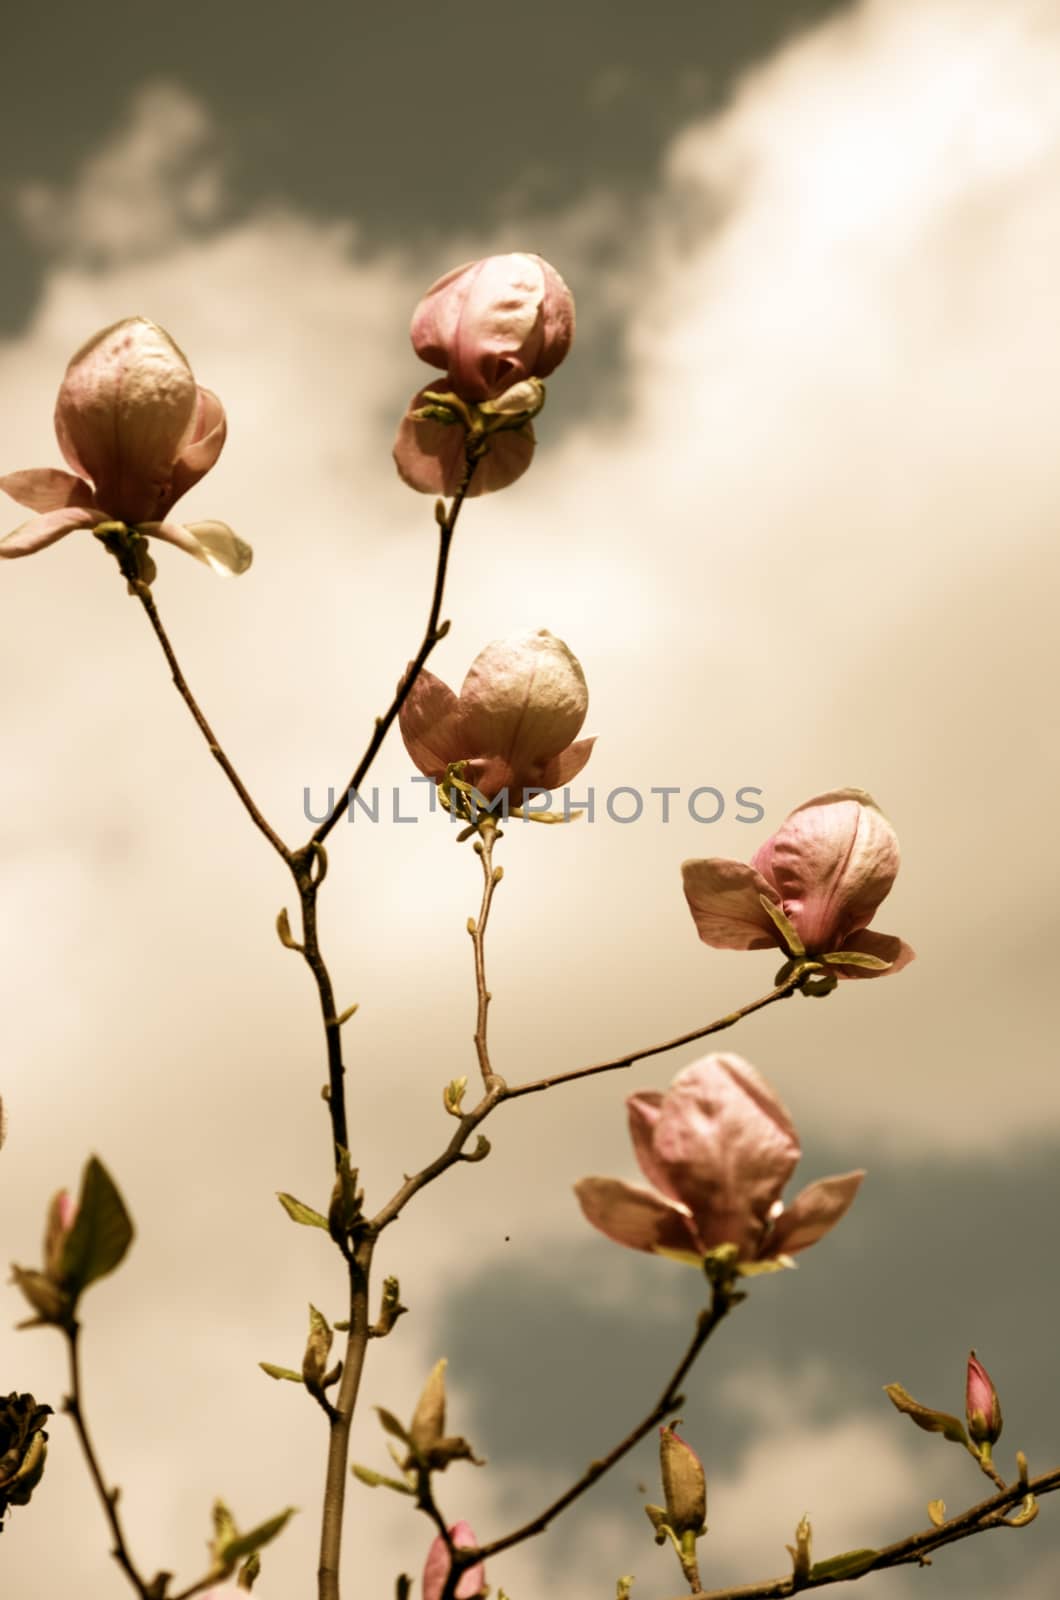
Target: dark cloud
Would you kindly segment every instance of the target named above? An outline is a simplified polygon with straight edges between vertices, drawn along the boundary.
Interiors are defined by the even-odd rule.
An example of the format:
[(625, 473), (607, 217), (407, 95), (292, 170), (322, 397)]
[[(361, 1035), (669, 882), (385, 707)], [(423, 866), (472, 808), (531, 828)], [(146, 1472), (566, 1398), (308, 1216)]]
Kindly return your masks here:
[(0, 148), (9, 154), (0, 193), (0, 327), (19, 327), (34, 302), (40, 264), (19, 233), (11, 202), (23, 183), (67, 183), (86, 150), (114, 131), (133, 92), (148, 80), (178, 83), (203, 101), (229, 154), (230, 204), (236, 212), (268, 199), (290, 200), (313, 215), (354, 217), (369, 244), (497, 225), (509, 214), (548, 212), (600, 187), (633, 195), (651, 186), (661, 147), (690, 117), (721, 104), (739, 73), (802, 27), (846, 6), (849, 0), (790, 0), (770, 6), (703, 5), (700, 0), (675, 0), (660, 9), (595, 0), (573, 7), (551, 0), (533, 6), (460, 7), (416, 3), (390, 7), (326, 0), (254, 9), (195, 2), (178, 8), (114, 0), (107, 5), (21, 7), (7, 37), (7, 84), (0, 116)]

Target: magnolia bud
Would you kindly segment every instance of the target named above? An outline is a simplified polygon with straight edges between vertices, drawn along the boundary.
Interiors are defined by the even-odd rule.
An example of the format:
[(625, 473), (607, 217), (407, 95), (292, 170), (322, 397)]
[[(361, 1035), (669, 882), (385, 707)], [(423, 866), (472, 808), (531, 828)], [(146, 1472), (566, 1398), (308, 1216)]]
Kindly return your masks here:
[(990, 1376), (972, 1351), (968, 1359), (966, 1379), (966, 1413), (969, 1434), (977, 1445), (991, 1446), (996, 1443), (1002, 1432), (1003, 1421), (999, 1398)]
[(676, 1423), (660, 1429), (660, 1467), (665, 1499), (668, 1524), (679, 1538), (688, 1532), (697, 1538), (705, 1532), (706, 1502), (706, 1482), (701, 1461), (690, 1445), (675, 1433)]

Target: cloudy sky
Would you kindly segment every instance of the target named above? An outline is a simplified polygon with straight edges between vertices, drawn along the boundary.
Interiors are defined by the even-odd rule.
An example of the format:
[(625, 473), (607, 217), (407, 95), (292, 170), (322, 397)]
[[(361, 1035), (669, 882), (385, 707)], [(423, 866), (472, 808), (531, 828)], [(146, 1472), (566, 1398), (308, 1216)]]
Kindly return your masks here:
[[(423, 375), (406, 337), (415, 299), (445, 269), (491, 250), (535, 249), (556, 263), (578, 298), (579, 340), (550, 387), (533, 470), (512, 490), (469, 506), (459, 529), (435, 670), (456, 681), (486, 641), (546, 625), (580, 656), (590, 685), (596, 819), (563, 829), (509, 827), (489, 942), (495, 1062), (511, 1081), (575, 1066), (695, 1027), (768, 989), (776, 960), (701, 946), (679, 890), (685, 856), (748, 856), (794, 805), (838, 784), (870, 789), (898, 828), (905, 866), (879, 920), (920, 952), (903, 975), (771, 1009), (727, 1037), (773, 1081), (800, 1126), (805, 1178), (865, 1165), (870, 1176), (845, 1224), (793, 1273), (759, 1283), (689, 1382), (685, 1424), (710, 1474), (709, 1585), (781, 1574), (795, 1521), (810, 1513), (820, 1556), (925, 1526), (927, 1499), (971, 1505), (987, 1487), (966, 1458), (896, 1417), (880, 1389), (897, 1378), (924, 1401), (959, 1411), (965, 1356), (974, 1344), (1003, 1390), (1003, 1471), (1021, 1446), (1039, 1471), (1060, 1460), (1054, 1231), (1060, 1104), (1051, 998), (1057, 874), (1047, 839), (1060, 777), (1054, 729), (1060, 237), (1060, 11), (1047, 0), (904, 0), (664, 7), (372, 8), (309, 0), (270, 19), (192, 3), (168, 13), (111, 0), (101, 8), (28, 7), (9, 38), (0, 189), (0, 470), (58, 463), (50, 410), (68, 356), (98, 327), (139, 312), (167, 326), (229, 413), (226, 453), (187, 501), (189, 516), (224, 518), (256, 547), (251, 573), (228, 583), (163, 548), (155, 594), (189, 678), (255, 797), (291, 842), (310, 831), (302, 809), (346, 777), (422, 632), (433, 568), (432, 506), (398, 482), (388, 456), (397, 416)], [(264, 1563), (262, 1600), (312, 1594), (324, 1439), (319, 1412), (255, 1363), (299, 1364), (308, 1300), (341, 1317), (342, 1281), (326, 1239), (285, 1221), (272, 1192), (327, 1200), (328, 1143), (315, 1001), (304, 969), (273, 932), (290, 880), (242, 814), (176, 696), (144, 619), (96, 542), (81, 535), (4, 570), (2, 818), (5, 1144), (0, 1182), (5, 1257), (33, 1264), (47, 1198), (98, 1151), (119, 1181), (139, 1226), (126, 1266), (85, 1301), (86, 1402), (141, 1565), (197, 1576), (217, 1493), (249, 1524), (290, 1503), (301, 1512)], [(449, 1469), (442, 1504), (492, 1539), (545, 1503), (647, 1410), (685, 1344), (701, 1291), (693, 1273), (614, 1247), (583, 1224), (570, 1185), (588, 1171), (633, 1177), (622, 1097), (666, 1084), (695, 1048), (501, 1109), (488, 1162), (450, 1173), (387, 1236), (377, 1264), (400, 1275), (409, 1315), (370, 1355), (353, 1454), (382, 1469), (388, 1460), (371, 1404), (408, 1413), (431, 1363), (448, 1354), (453, 1420), (490, 1463)], [(322, 928), (342, 1003), (361, 1002), (347, 1033), (355, 1150), (373, 1207), (448, 1138), (440, 1085), (472, 1067), (473, 983), (465, 920), (478, 903), (477, 862), (409, 784), (409, 759), (392, 739), (374, 770), (386, 815), (395, 785), (417, 823), (346, 823), (334, 833)], [(649, 1444), (540, 1540), (490, 1567), (512, 1599), (597, 1600), (633, 1571), (638, 1600), (678, 1595), (681, 1576), (640, 1509), (659, 1492)], [(55, 1418), (47, 1478), (2, 1536), (0, 1582), (11, 1595), (123, 1592), (67, 1421)], [(943, 1551), (930, 1572), (870, 1577), (866, 1595), (1049, 1599), (1060, 1554), (1060, 1506), (1031, 1526)], [(429, 1530), (404, 1503), (352, 1487), (344, 1592), (381, 1595), (422, 1566)], [(58, 1408), (66, 1381), (58, 1338), (10, 1331), (22, 1306), (3, 1290), (0, 1391), (29, 1389)], [(719, 821), (608, 818), (612, 789), (718, 788)], [(763, 822), (739, 822), (735, 794), (760, 788)]]

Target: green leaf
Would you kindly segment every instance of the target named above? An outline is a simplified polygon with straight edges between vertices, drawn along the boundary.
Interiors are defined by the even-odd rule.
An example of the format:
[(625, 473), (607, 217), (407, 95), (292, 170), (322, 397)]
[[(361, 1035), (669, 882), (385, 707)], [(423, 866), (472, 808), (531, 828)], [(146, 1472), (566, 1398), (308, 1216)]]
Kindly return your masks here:
[(878, 1550), (862, 1548), (849, 1551), (814, 1564), (810, 1570), (809, 1576), (811, 1580), (832, 1579), (853, 1579), (870, 1570), (878, 1555)]
[(240, 1570), (237, 1580), (237, 1588), (244, 1591), (252, 1590), (253, 1585), (260, 1573), (261, 1565), (260, 1556), (255, 1552), (249, 1557)]
[(412, 1486), (369, 1468), (354, 1463), (351, 1468), (352, 1474), (361, 1482), (370, 1487), (384, 1486), (405, 1494), (412, 1495), (416, 1492)]
[(285, 1367), (266, 1362), (258, 1362), (259, 1367), (268, 1375), (277, 1380), (286, 1380), (302, 1384), (304, 1380), (301, 1373)]
[(238, 1536), (217, 1551), (218, 1559), (229, 1573), (242, 1560), (262, 1548), (280, 1533), (296, 1508), (288, 1508), (249, 1532)]
[(768, 896), (759, 894), (759, 899), (762, 906), (779, 933), (784, 947), (792, 957), (799, 958), (806, 955), (805, 947), (796, 929), (781, 907)]
[(410, 1444), (409, 1434), (405, 1428), (392, 1413), (382, 1407), (375, 1407), (381, 1423), (386, 1431), (406, 1445)]
[(836, 965), (846, 965), (874, 971), (883, 971), (891, 969), (893, 963), (873, 955), (853, 950), (840, 950), (825, 954), (820, 959), (826, 963)]
[(63, 1247), (59, 1271), (64, 1285), (78, 1295), (91, 1283), (113, 1271), (125, 1256), (134, 1235), (133, 1225), (119, 1191), (102, 1163), (93, 1155), (83, 1171), (77, 1215)]
[(292, 1221), (307, 1226), (314, 1226), (329, 1231), (327, 1218), (292, 1195), (285, 1192), (277, 1192), (277, 1198), (285, 1211)]
[(896, 1383), (885, 1386), (885, 1391), (898, 1411), (909, 1416), (914, 1423), (925, 1431), (940, 1433), (948, 1440), (971, 1448), (964, 1426), (955, 1416), (922, 1405), (909, 1395), (902, 1385)]

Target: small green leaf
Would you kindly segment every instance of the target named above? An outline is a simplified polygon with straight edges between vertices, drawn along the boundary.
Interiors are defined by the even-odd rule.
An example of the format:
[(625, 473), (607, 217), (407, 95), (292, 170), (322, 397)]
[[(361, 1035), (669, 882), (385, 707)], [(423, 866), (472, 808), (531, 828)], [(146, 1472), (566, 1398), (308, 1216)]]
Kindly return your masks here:
[(882, 971), (889, 970), (893, 963), (871, 954), (850, 950), (840, 950), (825, 954), (820, 958), (823, 962), (834, 965), (846, 965), (874, 971)]
[(405, 1428), (392, 1413), (382, 1407), (375, 1407), (381, 1423), (386, 1431), (406, 1445), (410, 1445), (409, 1434)]
[(898, 1411), (909, 1416), (914, 1423), (925, 1431), (940, 1433), (948, 1440), (971, 1448), (964, 1426), (955, 1416), (922, 1405), (909, 1395), (902, 1385), (896, 1383), (885, 1386), (885, 1391)]
[(238, 1536), (238, 1531), (232, 1514), (225, 1502), (218, 1498), (212, 1508), (212, 1520), (214, 1531), (214, 1540), (211, 1548), (215, 1558), (219, 1560), (221, 1550)]
[(816, 1563), (810, 1569), (809, 1576), (811, 1580), (832, 1579), (853, 1579), (870, 1570), (878, 1556), (878, 1550), (862, 1548), (849, 1551)]
[(262, 1361), (257, 1364), (268, 1375), (277, 1380), (286, 1380), (302, 1384), (304, 1380), (301, 1373), (285, 1367)]
[(410, 1485), (363, 1466), (354, 1463), (351, 1468), (352, 1474), (361, 1482), (370, 1487), (384, 1486), (404, 1494), (413, 1495), (417, 1491)]
[(781, 907), (767, 896), (759, 894), (759, 898), (761, 905), (780, 934), (783, 946), (792, 957), (800, 958), (806, 955), (805, 947), (796, 929)]
[(113, 1271), (124, 1258), (134, 1235), (133, 1225), (121, 1196), (102, 1162), (93, 1155), (83, 1171), (77, 1214), (63, 1247), (59, 1270), (62, 1283), (77, 1295), (93, 1282)]
[(278, 1535), (294, 1512), (295, 1508), (288, 1508), (249, 1532), (238, 1536), (217, 1551), (218, 1559), (229, 1573), (240, 1561), (258, 1551)]
[(293, 1222), (308, 1226), (315, 1226), (328, 1232), (328, 1222), (326, 1217), (287, 1192), (277, 1192), (277, 1197), (281, 1205)]
[(253, 1585), (260, 1573), (261, 1565), (260, 1556), (255, 1552), (247, 1560), (239, 1572), (237, 1580), (237, 1588), (244, 1591), (252, 1591)]

